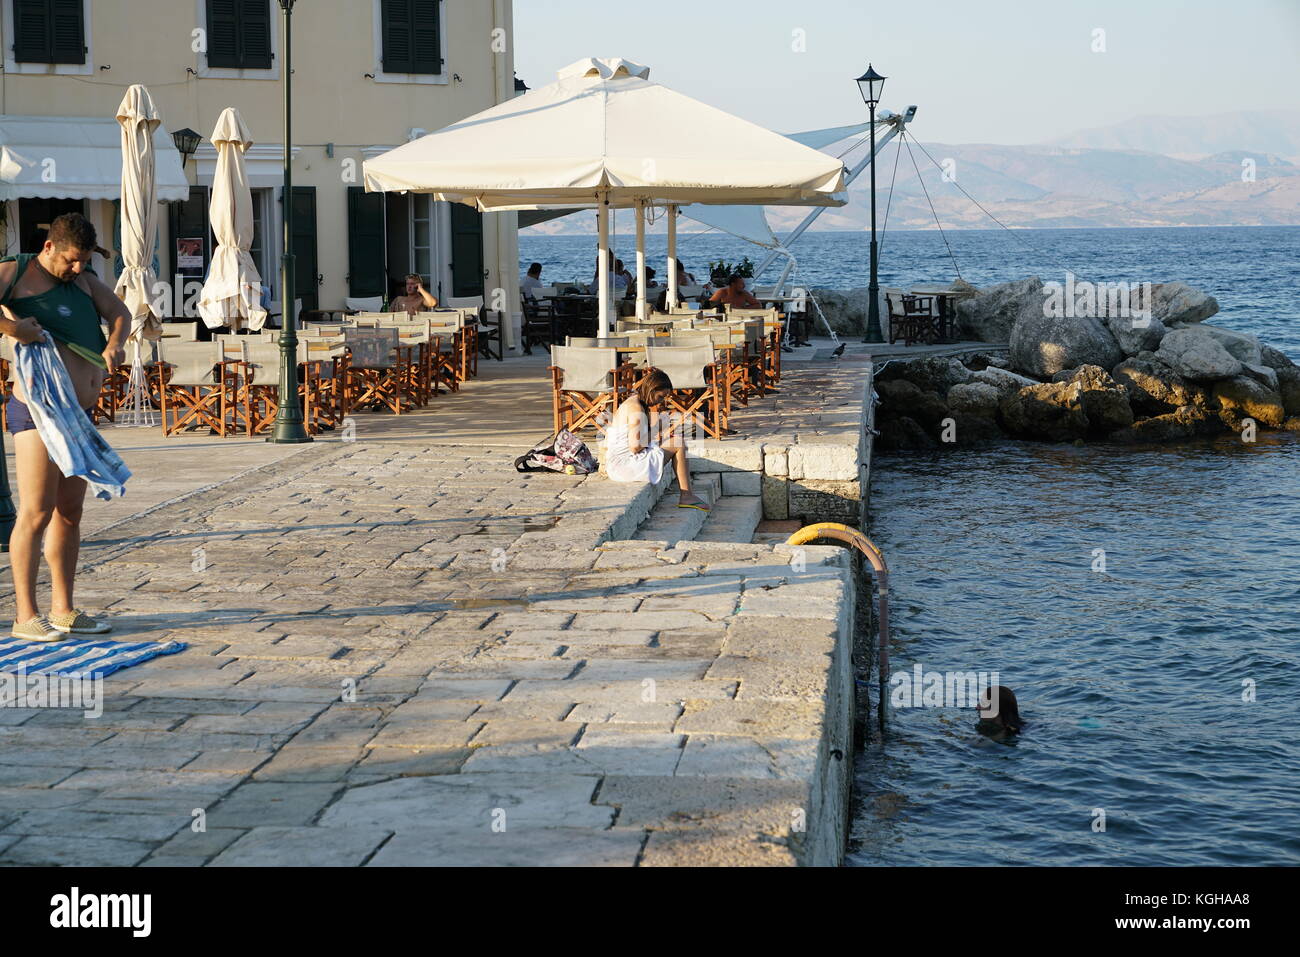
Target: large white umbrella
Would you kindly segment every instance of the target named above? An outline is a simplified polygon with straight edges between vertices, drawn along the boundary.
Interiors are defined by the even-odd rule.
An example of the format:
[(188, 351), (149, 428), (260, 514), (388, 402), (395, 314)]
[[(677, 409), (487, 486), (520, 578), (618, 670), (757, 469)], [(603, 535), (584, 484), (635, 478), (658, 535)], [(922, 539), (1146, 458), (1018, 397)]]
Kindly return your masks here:
[(250, 255), (254, 234), (252, 198), (245, 171), (244, 154), (254, 143), (238, 109), (226, 108), (220, 115), (211, 139), (218, 153), (210, 205), (210, 222), (217, 244), (199, 302), (200, 316), (210, 329), (228, 324), (232, 329), (242, 328), (261, 329), (268, 313), (261, 305), (261, 277)]
[[(608, 210), (612, 207), (670, 206), (686, 203), (842, 206), (843, 165), (836, 159), (649, 80), (649, 68), (620, 58), (588, 58), (560, 70), (556, 81), (364, 162), (367, 190), (420, 192), (490, 210), (595, 206), (598, 212), (601, 333), (608, 330)], [(644, 291), (644, 271), (639, 267), (638, 287)], [(669, 283), (675, 285), (675, 269), (670, 262)]]
[(132, 374), (122, 424), (144, 426), (153, 424), (146, 388), (141, 352), (143, 341), (157, 339), (161, 336), (161, 320), (150, 301), (157, 277), (152, 265), (157, 229), (157, 198), (154, 141), (154, 132), (161, 122), (147, 88), (137, 84), (129, 87), (117, 111), (116, 118), (121, 127), (122, 170), (121, 175), (120, 219), (122, 270), (114, 290), (131, 311), (131, 329), (128, 341), (133, 349)]

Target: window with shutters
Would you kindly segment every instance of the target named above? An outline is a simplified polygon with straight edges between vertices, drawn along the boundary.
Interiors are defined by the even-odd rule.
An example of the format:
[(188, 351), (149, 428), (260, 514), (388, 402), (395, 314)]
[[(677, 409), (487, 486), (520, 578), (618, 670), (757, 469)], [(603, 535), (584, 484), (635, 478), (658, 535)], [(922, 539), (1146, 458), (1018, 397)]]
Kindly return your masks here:
[(90, 14), (90, 0), (4, 0), (4, 29), (6, 38), (5, 65), (8, 72), (22, 73), (41, 72), (72, 73), (89, 73), (92, 66), (89, 47), (88, 25)]
[(272, 0), (206, 0), (207, 44), (206, 56), (209, 69), (269, 70), (273, 67), (275, 38), (272, 27)]
[(446, 83), (444, 71), (445, 41), (444, 4), (441, 0), (375, 0), (376, 51), (378, 63), (376, 79), (381, 82), (407, 82)]

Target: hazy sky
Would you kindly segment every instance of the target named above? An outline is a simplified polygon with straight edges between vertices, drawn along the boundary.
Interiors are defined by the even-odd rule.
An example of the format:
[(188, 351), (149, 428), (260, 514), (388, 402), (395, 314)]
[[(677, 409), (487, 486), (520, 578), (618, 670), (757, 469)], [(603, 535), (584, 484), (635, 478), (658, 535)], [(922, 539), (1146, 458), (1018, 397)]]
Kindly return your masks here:
[[(923, 140), (957, 143), (1031, 143), (1145, 114), (1201, 115), (1241, 109), (1300, 109), (1300, 0), (895, 0), (889, 3), (858, 0), (747, 0), (735, 3), (712, 0), (514, 0), (517, 74), (533, 88), (554, 81), (556, 69), (584, 56), (623, 56), (651, 66), (651, 78), (774, 130), (788, 132), (853, 123), (867, 115), (853, 80), (870, 62), (888, 78), (881, 106), (898, 111), (911, 103), (919, 106), (913, 131)], [(1095, 29), (1104, 30), (1104, 52), (1093, 52)]]

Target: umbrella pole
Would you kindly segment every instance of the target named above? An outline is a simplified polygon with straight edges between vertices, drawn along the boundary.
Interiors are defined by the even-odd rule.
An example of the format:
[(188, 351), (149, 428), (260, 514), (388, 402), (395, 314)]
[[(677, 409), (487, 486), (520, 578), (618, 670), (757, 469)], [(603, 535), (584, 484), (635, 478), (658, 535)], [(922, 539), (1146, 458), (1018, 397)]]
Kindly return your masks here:
[(646, 221), (646, 211), (644, 201), (639, 201), (636, 210), (636, 251), (637, 263), (636, 282), (637, 286), (636, 305), (636, 314), (638, 321), (647, 319), (646, 284), (645, 229)]
[(610, 304), (609, 273), (608, 257), (609, 253), (609, 213), (607, 196), (601, 195), (598, 209), (598, 259), (597, 280), (599, 288), (598, 293), (598, 338), (607, 338), (609, 333), (609, 323), (608, 312)]
[(668, 305), (675, 305), (678, 301), (678, 276), (676, 246), (677, 218), (678, 208), (677, 204), (669, 204), (668, 210), (667, 268), (668, 272)]

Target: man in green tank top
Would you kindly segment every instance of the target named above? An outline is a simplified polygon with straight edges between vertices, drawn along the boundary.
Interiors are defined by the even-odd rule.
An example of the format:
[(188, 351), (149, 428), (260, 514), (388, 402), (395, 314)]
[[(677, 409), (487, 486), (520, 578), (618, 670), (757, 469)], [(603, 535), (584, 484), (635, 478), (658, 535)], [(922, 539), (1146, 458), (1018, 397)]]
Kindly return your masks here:
[[(69, 373), (82, 409), (92, 409), (106, 373), (114, 373), (124, 360), (124, 343), (130, 328), (130, 312), (113, 290), (87, 271), (98, 241), (93, 226), (79, 213), (67, 213), (53, 220), (41, 253), (0, 260), (0, 332), (24, 344), (38, 341), (44, 332), (49, 332)], [(63, 476), (50, 457), (26, 407), (22, 384), (16, 380), (6, 410), (8, 429), (13, 435), (18, 487), (17, 519), (9, 542), (17, 608), (12, 636), (29, 640), (56, 641), (73, 634), (102, 634), (111, 628), (74, 607), (73, 588), (80, 543), (80, 523), (87, 484), (83, 478)], [(35, 591), (42, 541), (51, 579), (50, 615), (40, 614)], [(107, 340), (101, 327), (101, 320), (110, 327)]]

